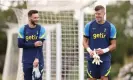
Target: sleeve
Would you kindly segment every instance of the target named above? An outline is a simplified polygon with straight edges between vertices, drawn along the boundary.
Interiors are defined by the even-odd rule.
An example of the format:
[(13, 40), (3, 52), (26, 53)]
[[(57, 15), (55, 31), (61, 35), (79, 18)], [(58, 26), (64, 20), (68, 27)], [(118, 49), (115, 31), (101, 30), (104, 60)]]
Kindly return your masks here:
[[(44, 27), (42, 25), (41, 27), (39, 36), (39, 40), (41, 40), (43, 42), (46, 38), (46, 31)], [(37, 52), (36, 58), (40, 59), (39, 58), (39, 49)], [(41, 48), (40, 46), (39, 48)]]
[(90, 34), (89, 36), (89, 29), (91, 22), (89, 22), (89, 23), (85, 25), (84, 32), (84, 37), (85, 37), (89, 38)]
[(116, 36), (117, 32), (115, 26), (113, 24), (109, 24), (111, 25), (110, 35), (110, 39), (116, 39)]
[(18, 36), (18, 47), (21, 48), (30, 48), (35, 47), (34, 44), (35, 43), (25, 43), (24, 38), (24, 26), (23, 26), (19, 29)]
[(46, 31), (44, 27), (41, 27), (39, 38), (39, 39), (44, 40), (46, 39)]
[(23, 26), (19, 29), (18, 34), (18, 38), (20, 38), (24, 39), (24, 26)]

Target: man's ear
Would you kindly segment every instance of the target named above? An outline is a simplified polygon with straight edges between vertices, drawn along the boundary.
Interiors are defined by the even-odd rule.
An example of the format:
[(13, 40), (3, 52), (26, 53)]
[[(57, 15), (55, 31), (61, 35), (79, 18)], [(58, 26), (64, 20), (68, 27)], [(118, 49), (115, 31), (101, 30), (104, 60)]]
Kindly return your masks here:
[(103, 11), (104, 17), (106, 13), (104, 9)]

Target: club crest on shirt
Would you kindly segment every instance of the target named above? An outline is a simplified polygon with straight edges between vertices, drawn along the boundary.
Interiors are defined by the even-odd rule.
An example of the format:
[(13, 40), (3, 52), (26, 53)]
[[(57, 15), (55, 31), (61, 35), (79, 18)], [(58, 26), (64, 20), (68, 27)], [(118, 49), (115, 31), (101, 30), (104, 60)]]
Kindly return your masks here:
[(29, 32), (26, 32), (26, 34), (27, 36)]
[(108, 29), (104, 28), (104, 32), (108, 31), (106, 30)]
[(37, 30), (37, 34), (38, 36), (38, 32)]
[(92, 28), (94, 30), (97, 28)]

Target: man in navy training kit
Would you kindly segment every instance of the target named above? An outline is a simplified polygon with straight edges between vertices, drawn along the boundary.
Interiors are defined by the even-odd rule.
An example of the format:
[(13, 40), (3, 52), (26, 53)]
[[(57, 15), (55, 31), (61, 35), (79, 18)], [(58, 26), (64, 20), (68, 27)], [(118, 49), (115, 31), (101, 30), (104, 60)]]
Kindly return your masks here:
[[(87, 53), (88, 65), (88, 73), (87, 73), (89, 78), (87, 79), (90, 80), (94, 80), (98, 79), (105, 80), (109, 80), (109, 78), (108, 78), (111, 68), (111, 51), (113, 51), (116, 47), (116, 30), (115, 26), (111, 23), (105, 20), (104, 21), (105, 12), (105, 8), (101, 5), (97, 5), (95, 8), (95, 20), (88, 22), (85, 27), (84, 32), (83, 45), (86, 50), (87, 50), (88, 54)], [(97, 54), (100, 58), (102, 62), (101, 64), (97, 65), (93, 63), (94, 57), (94, 53), (96, 52)]]
[(37, 23), (39, 19), (39, 15), (37, 10), (30, 10), (28, 13), (28, 20), (29, 20), (28, 24), (24, 25), (19, 29), (18, 36), (18, 46), (19, 48), (23, 48), (22, 62), (23, 64), (24, 80), (32, 80), (32, 76), (33, 76), (32, 74), (33, 68), (39, 67), (39, 72), (40, 70), (41, 76), (39, 77), (40, 78), (35, 80), (42, 80), (42, 75), (44, 64), (43, 52), (42, 51), (43, 42), (45, 39), (46, 34), (45, 29), (45, 28), (38, 24)]

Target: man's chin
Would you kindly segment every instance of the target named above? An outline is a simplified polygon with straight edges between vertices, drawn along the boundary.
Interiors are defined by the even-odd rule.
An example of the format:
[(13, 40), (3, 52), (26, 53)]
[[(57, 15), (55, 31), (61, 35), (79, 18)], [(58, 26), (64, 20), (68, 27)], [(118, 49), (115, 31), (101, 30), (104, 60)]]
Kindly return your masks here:
[(37, 25), (37, 23), (33, 24), (36, 25)]
[(36, 23), (38, 22), (34, 23), (36, 25), (39, 23)]
[(95, 21), (100, 22), (102, 20), (97, 20)]
[(33, 23), (33, 25), (37, 25), (37, 23)]

